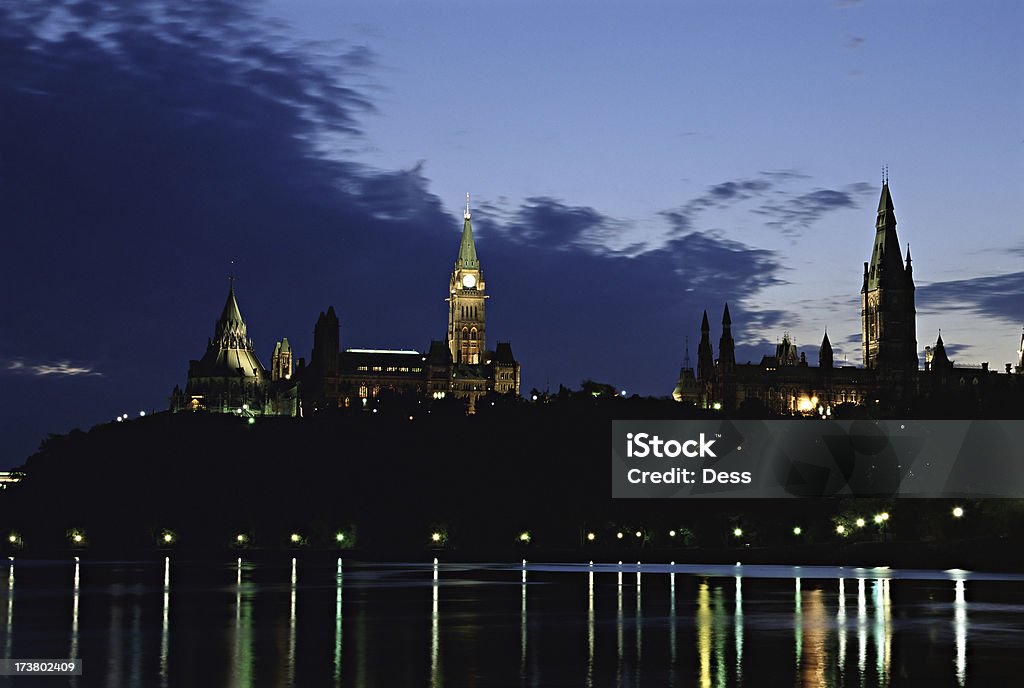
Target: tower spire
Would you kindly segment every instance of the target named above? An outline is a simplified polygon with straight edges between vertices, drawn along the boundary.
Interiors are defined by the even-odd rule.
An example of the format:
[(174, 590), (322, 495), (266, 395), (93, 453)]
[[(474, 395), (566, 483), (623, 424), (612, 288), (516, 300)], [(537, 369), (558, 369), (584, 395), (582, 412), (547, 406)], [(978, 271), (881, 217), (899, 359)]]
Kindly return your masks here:
[(469, 208), (469, 195), (467, 192), (467, 203), (464, 215), (464, 225), (458, 254), (456, 264), (456, 269), (479, 269), (480, 267), (475, 247), (471, 224), (471, 216)]

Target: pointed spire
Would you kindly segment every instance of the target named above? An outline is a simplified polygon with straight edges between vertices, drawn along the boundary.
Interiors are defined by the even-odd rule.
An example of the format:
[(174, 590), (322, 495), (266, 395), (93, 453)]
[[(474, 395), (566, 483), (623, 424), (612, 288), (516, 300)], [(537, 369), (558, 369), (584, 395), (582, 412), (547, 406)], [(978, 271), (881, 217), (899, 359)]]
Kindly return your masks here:
[(710, 331), (710, 327), (706, 310), (704, 309), (702, 322), (701, 327), (701, 331), (703, 332), (707, 331), (708, 332)]
[(940, 328), (937, 339), (932, 355), (931, 366), (931, 370), (935, 371), (948, 370), (952, 368), (952, 364), (945, 349), (941, 334)]
[(731, 326), (731, 319), (727, 302), (724, 307), (722, 322), (723, 326)]
[(464, 224), (458, 256), (456, 262), (456, 269), (479, 269), (479, 262), (477, 257), (471, 224), (471, 216), (469, 206), (469, 195), (467, 192), (467, 204), (464, 216)]
[(234, 278), (232, 275), (227, 299), (218, 323), (241, 323), (244, 327), (244, 322), (240, 313), (233, 287)]

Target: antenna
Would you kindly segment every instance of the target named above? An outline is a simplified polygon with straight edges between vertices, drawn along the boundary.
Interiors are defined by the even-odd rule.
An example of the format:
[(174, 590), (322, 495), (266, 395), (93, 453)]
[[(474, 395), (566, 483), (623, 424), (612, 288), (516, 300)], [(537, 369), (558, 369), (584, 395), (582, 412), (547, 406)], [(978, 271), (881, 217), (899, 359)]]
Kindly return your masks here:
[(471, 215), (470, 214), (470, 195), (467, 191), (466, 198), (466, 209), (464, 215), (465, 219), (470, 219)]

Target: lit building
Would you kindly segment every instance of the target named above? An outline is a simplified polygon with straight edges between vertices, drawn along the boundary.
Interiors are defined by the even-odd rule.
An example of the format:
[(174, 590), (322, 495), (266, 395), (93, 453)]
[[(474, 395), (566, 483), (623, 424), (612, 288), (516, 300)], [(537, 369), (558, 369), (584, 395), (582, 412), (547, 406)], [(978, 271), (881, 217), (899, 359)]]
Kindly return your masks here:
[(447, 341), (432, 341), (425, 354), (412, 350), (340, 348), (340, 323), (332, 305), (320, 315), (314, 329), (314, 346), (309, 366), (297, 372), (303, 410), (320, 411), (336, 408), (364, 408), (374, 399), (391, 396), (438, 401), (446, 399), (463, 400), (472, 413), (481, 397), (493, 394), (518, 396), (520, 387), (520, 367), (508, 342), (499, 342), (493, 350), (487, 349), (485, 307), (487, 297), (483, 272), (476, 249), (467, 194), (467, 203), (459, 249), (449, 281)]
[(214, 337), (208, 340), (205, 353), (200, 359), (190, 361), (186, 386), (183, 392), (177, 385), (172, 393), (171, 410), (206, 411), (224, 413), (236, 413), (240, 408), (255, 415), (274, 413), (270, 383), (271, 377), (258, 359), (236, 300), (232, 278), (226, 303), (215, 325)]
[(773, 355), (764, 355), (759, 363), (737, 364), (729, 308), (724, 308), (718, 358), (714, 358), (707, 312), (703, 312), (696, 375), (686, 359), (672, 396), (678, 401), (692, 403), (705, 408), (738, 409), (744, 405), (776, 412), (828, 416), (841, 405), (881, 404), (903, 406), (924, 400), (957, 397), (977, 401), (1024, 392), (1024, 336), (1017, 357), (1016, 376), (1008, 363), (1004, 375), (990, 370), (987, 362), (978, 367), (956, 367), (947, 357), (940, 333), (934, 347), (926, 347), (924, 370), (920, 369), (917, 351), (915, 289), (909, 245), (904, 262), (896, 230), (895, 212), (887, 181), (881, 191), (870, 261), (864, 263), (861, 303), (863, 367), (835, 366), (832, 347), (826, 331), (818, 350), (818, 366), (810, 366), (789, 333), (784, 334)]

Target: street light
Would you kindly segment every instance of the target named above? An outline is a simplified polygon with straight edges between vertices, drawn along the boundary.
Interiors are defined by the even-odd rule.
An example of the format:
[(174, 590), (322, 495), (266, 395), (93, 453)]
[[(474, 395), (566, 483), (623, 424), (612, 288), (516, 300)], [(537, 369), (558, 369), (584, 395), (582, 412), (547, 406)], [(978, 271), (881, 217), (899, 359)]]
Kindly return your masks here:
[(624, 536), (624, 533), (620, 531), (616, 533), (616, 538), (621, 540)]
[(846, 529), (845, 525), (841, 524), (840, 524), (836, 526), (836, 530), (837, 534), (842, 535), (846, 534)]
[(964, 509), (958, 506), (953, 508), (952, 513), (953, 517), (958, 519), (964, 516)]
[(596, 538), (596, 534), (592, 532), (588, 532), (585, 538), (589, 541), (594, 541)]
[(437, 543), (441, 541), (442, 537), (441, 533), (437, 532), (435, 532), (431, 534), (431, 538), (432, 542)]
[(527, 531), (523, 531), (519, 536), (519, 540), (523, 543), (528, 543), (531, 539), (531, 534)]
[(739, 527), (735, 527), (732, 532), (734, 536), (738, 538), (743, 536), (743, 530)]
[(336, 542), (341, 543), (345, 542), (345, 535), (343, 532), (340, 532), (336, 533), (335, 538)]
[(675, 538), (677, 533), (676, 530), (670, 530), (669, 532), (669, 536)]
[(802, 533), (802, 528), (799, 526), (795, 526), (792, 530), (793, 534), (797, 536), (801, 535)]
[(863, 528), (866, 524), (866, 522), (864, 518), (857, 518), (855, 522), (855, 523), (858, 528)]
[(298, 544), (301, 540), (301, 535), (297, 533), (292, 533), (290, 536), (290, 542)]

